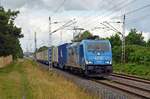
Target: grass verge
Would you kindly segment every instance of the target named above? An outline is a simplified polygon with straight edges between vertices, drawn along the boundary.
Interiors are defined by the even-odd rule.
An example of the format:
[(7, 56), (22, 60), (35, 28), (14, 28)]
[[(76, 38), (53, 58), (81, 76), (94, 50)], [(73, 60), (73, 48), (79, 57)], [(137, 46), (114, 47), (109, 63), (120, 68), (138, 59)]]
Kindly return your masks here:
[(53, 72), (50, 72), (44, 69), (40, 68), (35, 62), (28, 60), (21, 60), (23, 61), (16, 62), (4, 68), (0, 69), (0, 99), (96, 99), (97, 97), (92, 95), (88, 93), (84, 90), (78, 87), (73, 83), (72, 82), (67, 80), (63, 77)]
[(129, 63), (124, 65), (120, 64), (116, 64), (113, 66), (114, 72), (123, 73), (129, 74), (141, 77), (147, 79), (149, 79), (150, 81), (150, 66), (148, 65), (142, 65), (131, 63)]

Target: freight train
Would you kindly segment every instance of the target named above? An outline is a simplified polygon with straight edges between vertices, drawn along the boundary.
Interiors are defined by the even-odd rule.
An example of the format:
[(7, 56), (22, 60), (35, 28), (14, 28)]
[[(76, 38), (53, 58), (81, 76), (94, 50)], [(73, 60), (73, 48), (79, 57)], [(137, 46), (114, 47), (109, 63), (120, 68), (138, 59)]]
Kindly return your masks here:
[(52, 47), (47, 50), (37, 53), (36, 52), (37, 59), (38, 61), (43, 63), (46, 64), (52, 63), (53, 66), (56, 67), (63, 69), (67, 69), (76, 70), (79, 72), (77, 73), (83, 73), (88, 76), (98, 76), (102, 77), (107, 76), (111, 74), (113, 69), (112, 68), (112, 56), (111, 45), (109, 41), (110, 40), (82, 40), (81, 42), (67, 43), (60, 45), (56, 47)]

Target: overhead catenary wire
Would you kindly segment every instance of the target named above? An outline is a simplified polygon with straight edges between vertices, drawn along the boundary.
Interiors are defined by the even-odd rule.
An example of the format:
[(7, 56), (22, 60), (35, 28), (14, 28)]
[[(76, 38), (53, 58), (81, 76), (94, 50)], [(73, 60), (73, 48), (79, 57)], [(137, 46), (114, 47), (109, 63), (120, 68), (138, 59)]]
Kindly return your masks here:
[[(93, 20), (95, 21), (89, 22), (89, 18), (91, 17), (91, 12), (90, 15), (86, 17), (86, 18), (83, 23), (84, 25), (86, 21), (86, 26), (91, 25), (89, 24), (93, 23), (97, 21), (98, 22), (97, 20), (102, 20), (102, 18), (96, 19)], [(101, 0), (102, 4), (101, 2), (101, 5), (99, 9), (101, 8), (105, 8), (106, 5), (103, 3), (106, 3), (106, 1), (105, 0)], [(122, 1), (116, 4), (116, 5), (120, 5), (121, 3), (124, 4), (125, 2), (125, 0), (122, 0)], [(112, 0), (108, 2), (107, 0), (107, 5), (108, 4), (113, 4), (111, 2), (113, 2), (113, 0)], [(116, 6), (115, 5), (112, 7), (108, 9), (112, 9), (111, 10), (115, 8)], [(106, 13), (105, 13), (103, 14), (108, 14)], [(87, 22), (88, 19), (88, 24)], [(129, 4), (128, 2), (127, 4)], [(93, 14), (95, 14), (94, 12)], [(134, 1), (135, 1), (136, 0), (134, 0)], [(108, 5), (108, 7), (109, 7), (109, 6)], [(106, 11), (105, 10), (105, 12), (106, 12)], [(108, 11), (108, 13), (109, 13), (109, 12)]]
[(56, 12), (58, 12), (59, 11), (61, 7), (63, 7), (66, 1), (67, 0), (63, 0), (63, 1), (55, 11)]
[(137, 21), (141, 20), (145, 20), (148, 16), (149, 18), (150, 13), (148, 13), (148, 14), (140, 16), (135, 17), (133, 18), (129, 18), (129, 16), (126, 20), (128, 21), (139, 20)]
[[(126, 13), (124, 14), (128, 15), (136, 12), (139, 11), (148, 7), (150, 7), (150, 4), (146, 5), (142, 7), (136, 9)], [(122, 16), (123, 16), (123, 15), (122, 14)]]
[[(99, 7), (100, 10), (101, 8), (104, 9), (107, 6), (107, 7), (110, 7), (111, 6), (105, 5), (104, 3), (102, 3), (102, 5)], [(111, 2), (110, 1), (109, 2), (105, 0), (102, 0), (101, 2), (105, 2), (106, 3), (107, 2), (107, 4), (112, 4), (113, 0)], [(105, 11), (102, 11), (102, 13), (101, 14), (105, 14), (105, 12), (108, 13), (108, 12), (106, 12), (106, 10)], [(91, 17), (91, 14), (88, 16), (87, 17)], [(122, 2), (121, 3), (123, 3), (123, 1), (125, 2), (124, 0), (122, 0)], [(112, 7), (108, 9), (112, 9)], [(120, 3), (120, 2), (119, 2)], [(114, 7), (114, 6), (113, 6)], [(97, 20), (96, 21), (97, 21)]]
[[(108, 15), (107, 17), (111, 17), (110, 19), (113, 19), (112, 17), (114, 17), (114, 15), (115, 15), (124, 9), (130, 6), (128, 6), (133, 4), (136, 3), (137, 0), (133, 0), (128, 3), (124, 5), (117, 11), (113, 13), (110, 14), (110, 15)], [(111, 16), (113, 16), (111, 17)]]
[[(123, 7), (122, 5), (118, 5), (121, 7), (117, 12), (117, 10), (116, 8), (116, 12), (112, 12), (108, 13), (108, 16), (107, 13), (102, 17), (105, 17), (107, 20), (107, 18), (112, 19), (113, 16), (114, 18), (114, 14), (115, 15), (121, 11), (123, 11), (121, 10), (129, 6), (130, 5), (131, 5), (137, 1), (138, 0), (131, 0), (130, 2), (126, 3), (124, 3)], [(114, 9), (113, 7), (112, 9)]]
[[(129, 3), (126, 3), (126, 1), (124, 0), (118, 3), (117, 3), (114, 5), (112, 7), (108, 8), (108, 10), (113, 11), (114, 10), (114, 11), (117, 10), (120, 7), (123, 8), (122, 6), (124, 6), (124, 5), (129, 5), (129, 4), (132, 0), (130, 1), (130, 0), (127, 1), (130, 1)], [(110, 13), (105, 11), (104, 13), (101, 14), (104, 15), (104, 18), (108, 14), (109, 15), (115, 13), (115, 12), (112, 12)], [(111, 3), (109, 5), (111, 5)], [(119, 11), (120, 11), (120, 8)], [(112, 0), (113, 1), (113, 0)], [(106, 12), (106, 13), (105, 12)]]
[[(139, 8), (133, 10), (126, 13), (125, 14), (125, 15), (129, 15), (139, 11), (144, 9), (150, 7), (150, 4), (143, 6)], [(113, 17), (114, 18), (119, 18), (123, 16), (122, 14), (121, 16)]]
[[(107, 2), (108, 5), (108, 1), (106, 0), (101, 0), (100, 3), (101, 1), (100, 5), (101, 4), (99, 7), (99, 9), (101, 9), (105, 8)], [(91, 14), (85, 17), (87, 18), (83, 21), (86, 21), (82, 23), (85, 24), (85, 23), (88, 19), (88, 21), (90, 20), (88, 18), (92, 16), (91, 15), (92, 13), (95, 14), (94, 12), (90, 13), (88, 14)], [(94, 22), (98, 20), (96, 18), (96, 20)], [(114, 0), (112, 0), (112, 1), (113, 1)], [(86, 24), (87, 26), (87, 23)], [(89, 24), (90, 24), (91, 23), (89, 23)]]
[[(123, 1), (116, 4), (117, 5), (123, 6), (121, 7), (124, 7), (119, 10), (120, 11), (114, 12), (109, 13), (111, 12), (106, 12), (105, 10), (106, 13), (103, 12), (102, 14), (105, 14), (103, 16), (98, 19), (102, 21), (104, 20), (104, 22), (106, 20), (113, 15), (122, 10), (122, 9), (127, 7), (133, 3), (134, 2), (138, 0), (131, 0), (130, 2), (126, 3), (124, 2), (127, 2), (123, 0)], [(87, 23), (86, 24), (87, 27), (88, 25), (97, 21), (97, 19), (94, 19), (94, 21)], [(115, 4), (113, 7), (109, 8), (111, 10), (116, 8)], [(123, 3), (123, 5), (121, 5), (119, 4)], [(112, 0), (112, 1), (113, 1), (114, 0)], [(107, 17), (107, 15), (108, 15), (108, 16)], [(89, 15), (89, 17), (90, 17), (90, 16)], [(87, 17), (87, 19), (88, 19), (88, 18)], [(105, 20), (104, 19), (105, 17)], [(84, 21), (84, 23), (85, 23), (85, 22)]]
[(54, 33), (57, 32), (57, 31), (69, 26), (75, 24), (76, 22), (77, 21), (73, 22), (75, 19), (73, 20), (71, 20), (66, 23), (60, 27), (50, 33)]

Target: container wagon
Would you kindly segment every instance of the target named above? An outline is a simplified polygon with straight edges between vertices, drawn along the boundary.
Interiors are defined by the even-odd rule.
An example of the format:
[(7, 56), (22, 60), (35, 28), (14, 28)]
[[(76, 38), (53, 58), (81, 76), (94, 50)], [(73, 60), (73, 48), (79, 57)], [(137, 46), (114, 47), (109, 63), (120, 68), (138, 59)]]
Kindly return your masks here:
[(53, 47), (49, 48), (46, 50), (39, 52), (36, 53), (37, 62), (38, 60), (39, 62), (47, 65), (51, 64), (53, 59), (52, 54), (53, 56), (52, 52), (53, 54)]
[(59, 46), (58, 47), (58, 67), (63, 69), (67, 62), (67, 55), (68, 51), (67, 53), (67, 47), (69, 44), (70, 43), (66, 43), (64, 44), (63, 44)]
[(58, 47), (53, 47), (52, 50), (52, 65), (55, 67), (59, 66), (58, 65)]

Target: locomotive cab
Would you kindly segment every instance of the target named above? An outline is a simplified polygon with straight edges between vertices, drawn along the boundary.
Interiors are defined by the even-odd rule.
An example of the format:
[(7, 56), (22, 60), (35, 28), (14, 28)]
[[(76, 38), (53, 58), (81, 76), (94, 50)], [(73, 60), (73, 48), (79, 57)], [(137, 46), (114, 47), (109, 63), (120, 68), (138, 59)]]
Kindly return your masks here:
[(91, 74), (96, 75), (96, 74), (100, 76), (108, 75), (108, 74), (112, 73), (112, 56), (111, 45), (109, 41), (107, 40), (83, 40), (80, 45), (79, 50), (80, 48), (80, 64), (82, 64), (82, 67), (86, 74), (90, 75)]

